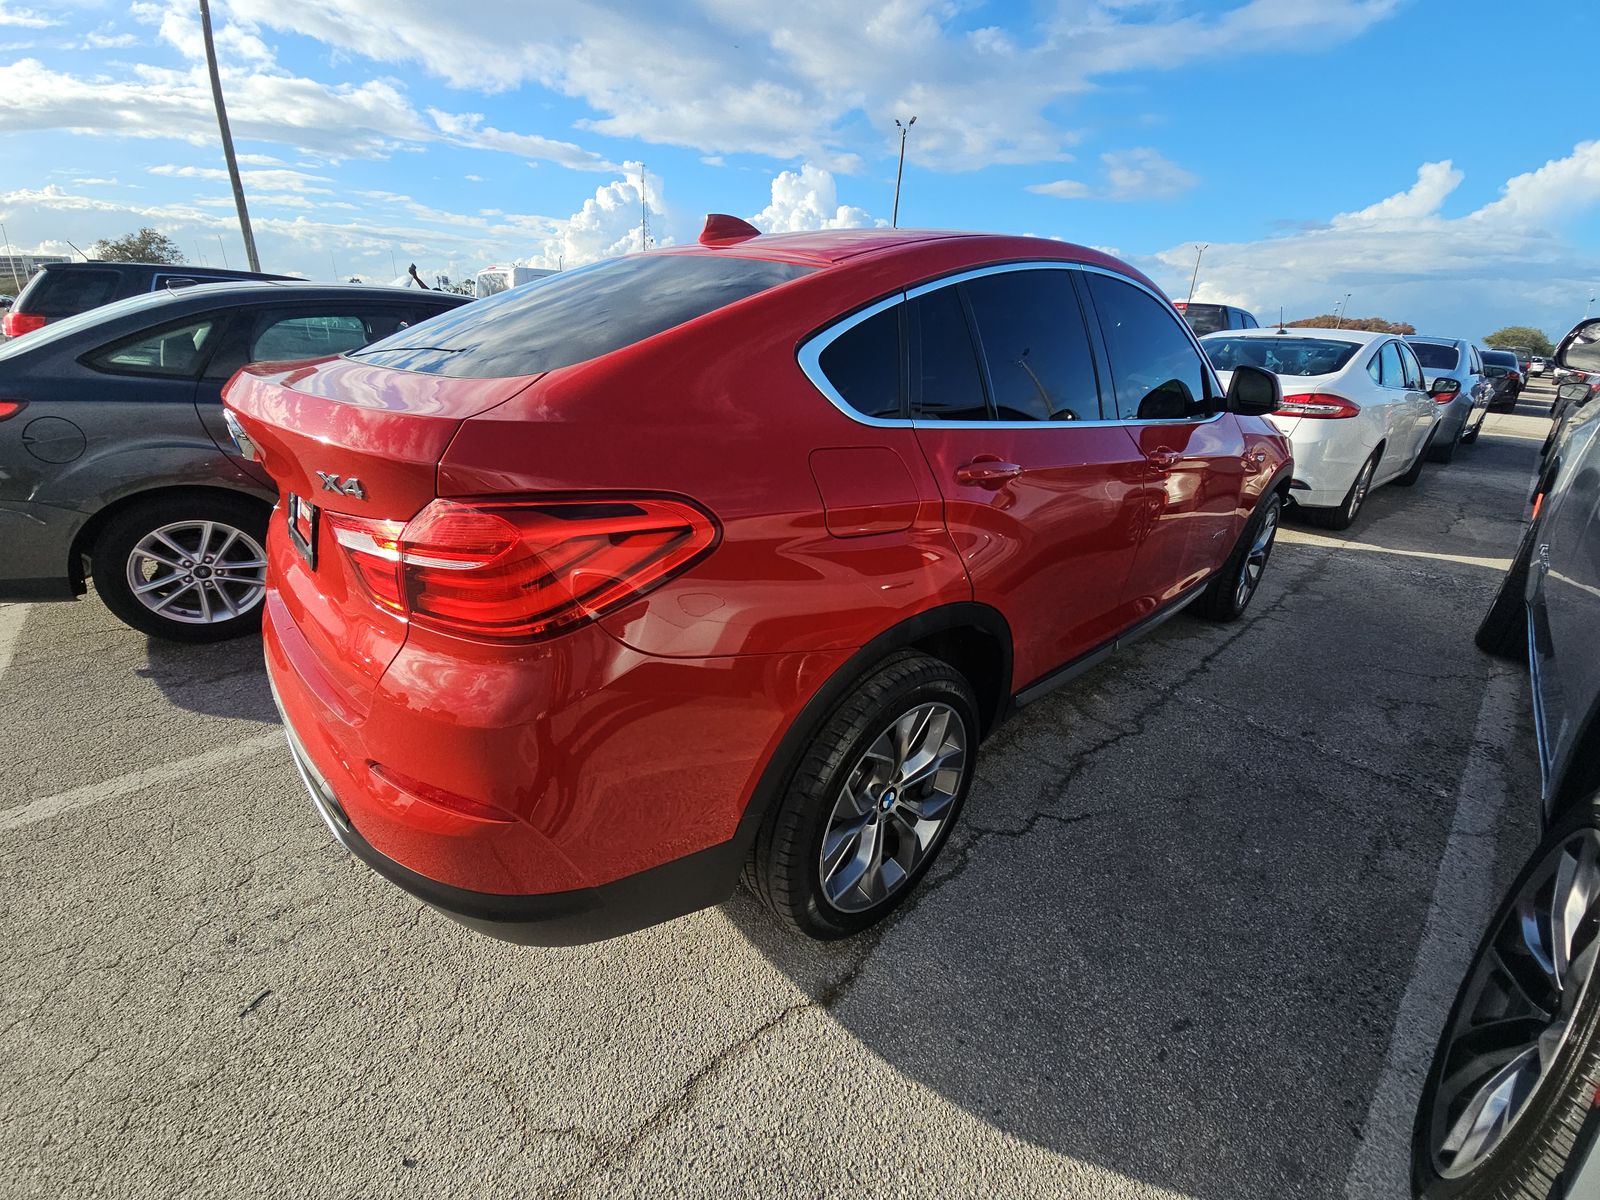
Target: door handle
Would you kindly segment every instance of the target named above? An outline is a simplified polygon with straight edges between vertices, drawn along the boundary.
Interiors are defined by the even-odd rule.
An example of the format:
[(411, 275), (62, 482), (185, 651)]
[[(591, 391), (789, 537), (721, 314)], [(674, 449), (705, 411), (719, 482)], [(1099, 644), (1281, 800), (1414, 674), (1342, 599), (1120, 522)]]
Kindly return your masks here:
[(954, 473), (956, 481), (963, 485), (994, 489), (999, 488), (1022, 473), (1022, 467), (1016, 463), (1006, 462), (990, 456), (982, 456), (957, 468)]
[(1165, 471), (1170, 470), (1180, 462), (1183, 456), (1177, 451), (1163, 447), (1152, 451), (1147, 454), (1148, 461), (1161, 470)]

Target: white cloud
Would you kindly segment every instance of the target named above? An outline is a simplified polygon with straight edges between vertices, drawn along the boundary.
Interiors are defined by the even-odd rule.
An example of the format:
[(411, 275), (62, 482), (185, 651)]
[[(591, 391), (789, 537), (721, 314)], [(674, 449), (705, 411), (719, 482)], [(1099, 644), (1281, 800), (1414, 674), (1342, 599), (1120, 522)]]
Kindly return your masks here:
[(1195, 186), (1199, 181), (1195, 175), (1166, 158), (1154, 149), (1143, 147), (1101, 154), (1100, 159), (1104, 169), (1104, 184), (1093, 186), (1077, 180), (1066, 179), (1031, 185), (1026, 189), (1032, 192), (1064, 199), (1097, 199), (1123, 202), (1173, 198)]
[(807, 162), (798, 172), (786, 170), (778, 174), (771, 182), (771, 202), (760, 212), (748, 218), (751, 223), (766, 233), (867, 227), (887, 224), (859, 207), (838, 204), (836, 181), (829, 171)]
[[(1600, 209), (1600, 142), (1576, 145), (1572, 153), (1507, 182), (1498, 199), (1457, 218), (1439, 215), (1463, 177), (1449, 161), (1422, 164), (1412, 186), (1362, 209), (1336, 215), (1325, 224), (1254, 242), (1210, 245), (1202, 262), (1197, 299), (1238, 303), (1274, 320), (1281, 304), (1289, 318), (1329, 312), (1346, 291), (1352, 293), (1348, 311), (1356, 315), (1376, 315), (1462, 336), (1480, 336), (1499, 324), (1532, 323), (1559, 335), (1577, 318), (1600, 271), (1600, 259), (1580, 252), (1559, 232), (1563, 223)], [(1194, 259), (1194, 246), (1186, 242), (1139, 262), (1151, 275), (1180, 294), (1186, 290)]]
[(653, 245), (668, 245), (672, 239), (663, 232), (669, 217), (661, 196), (659, 177), (645, 173), (641, 179), (641, 164), (634, 162), (624, 163), (625, 177), (597, 187), (593, 197), (585, 200), (581, 208), (563, 221), (552, 222), (552, 230), (534, 255), (519, 261), (523, 264), (550, 268), (579, 266), (608, 257), (641, 250), (641, 208), (649, 207)]
[(606, 171), (614, 171), (620, 168), (601, 157), (574, 144), (533, 135), (508, 132), (483, 125), (483, 115), (474, 113), (454, 114), (431, 108), (427, 112), (442, 133), (458, 144), (475, 148), (496, 150), (532, 159), (546, 160), (575, 169)]
[(58, 20), (44, 16), (36, 11), (12, 6), (4, 0), (0, 0), (0, 26), (9, 26), (21, 28), (38, 29), (48, 28), (61, 24)]
[[(241, 183), (249, 193), (256, 190), (328, 195), (333, 194), (333, 189), (316, 185), (333, 182), (329, 176), (312, 174), (288, 168), (269, 168), (240, 170)], [(227, 181), (229, 177), (225, 168), (217, 168), (160, 164), (149, 168), (149, 173), (166, 177), (191, 178), (212, 181)]]

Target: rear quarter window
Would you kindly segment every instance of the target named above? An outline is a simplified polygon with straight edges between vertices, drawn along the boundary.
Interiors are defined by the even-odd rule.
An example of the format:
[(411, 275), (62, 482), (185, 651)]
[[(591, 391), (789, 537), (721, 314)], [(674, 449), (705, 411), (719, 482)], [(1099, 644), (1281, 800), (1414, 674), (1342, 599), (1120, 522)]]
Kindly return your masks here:
[(1455, 370), (1459, 362), (1459, 354), (1455, 347), (1434, 343), (1413, 341), (1409, 343), (1426, 370)]
[(18, 310), (37, 314), (51, 319), (74, 315), (104, 305), (116, 298), (120, 277), (116, 272), (87, 270), (57, 271), (45, 269), (26, 289), (15, 306)]
[(428, 321), (422, 340), (404, 330), (355, 353), (363, 362), (422, 373), (459, 377), (511, 377), (549, 371), (605, 355), (808, 273), (814, 268), (762, 260), (703, 255), (640, 254), (565, 271), (469, 304)]

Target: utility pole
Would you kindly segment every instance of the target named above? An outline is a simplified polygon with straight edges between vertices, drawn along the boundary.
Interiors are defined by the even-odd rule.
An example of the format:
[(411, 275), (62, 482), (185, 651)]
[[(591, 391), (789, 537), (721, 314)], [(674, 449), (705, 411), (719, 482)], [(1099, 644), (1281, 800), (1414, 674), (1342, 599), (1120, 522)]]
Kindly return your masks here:
[(1342, 321), (1351, 293), (1345, 293), (1341, 300), (1337, 311), (1335, 329), (1342, 328)]
[(261, 270), (254, 240), (223, 97), (217, 59), (215, 51), (208, 0), (199, 0), (199, 8), (209, 75), (220, 133), (250, 270), (257, 273)]
[(900, 131), (900, 145), (893, 205), (892, 227), (898, 228), (898, 210), (899, 206), (905, 154), (906, 140), (910, 126), (915, 124), (917, 118), (914, 114), (904, 125), (897, 117), (894, 124)]
[(1197, 248), (1197, 254), (1191, 278), (1191, 285), (1189, 290), (1187, 303), (1192, 303), (1197, 281), (1199, 266), (1205, 249), (1209, 248), (1209, 244), (1199, 244)]
[(227, 258), (225, 245), (219, 232), (216, 236), (219, 244), (219, 248), (225, 268), (229, 266)]
[(641, 161), (640, 168), (639, 185), (641, 209), (641, 251), (649, 249), (650, 237), (648, 219), (648, 204), (646, 194), (646, 171), (644, 165)]

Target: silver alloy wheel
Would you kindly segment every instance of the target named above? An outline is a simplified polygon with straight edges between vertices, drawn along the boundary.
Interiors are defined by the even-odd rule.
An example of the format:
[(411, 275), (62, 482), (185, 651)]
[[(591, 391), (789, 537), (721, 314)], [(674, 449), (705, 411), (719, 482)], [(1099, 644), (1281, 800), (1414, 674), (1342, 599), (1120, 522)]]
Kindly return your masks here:
[(1369, 491), (1371, 480), (1375, 471), (1375, 463), (1370, 458), (1364, 465), (1355, 482), (1354, 489), (1350, 504), (1349, 516), (1353, 519), (1360, 509)]
[(1465, 1176), (1497, 1149), (1547, 1077), (1571, 1031), (1573, 1017), (1592, 979), (1600, 938), (1600, 830), (1578, 830), (1549, 851), (1526, 880), (1509, 911), (1475, 961), (1441, 1054), (1440, 1077), (1431, 1112), (1428, 1144), (1435, 1170), (1444, 1179)]
[(1257, 587), (1264, 573), (1278, 530), (1280, 505), (1268, 500), (1269, 507), (1264, 516), (1261, 527), (1247, 552), (1241, 568), (1236, 594), (1236, 607), (1242, 610), (1247, 604)]
[(222, 520), (189, 520), (163, 525), (142, 537), (128, 556), (125, 575), (132, 594), (145, 608), (164, 619), (186, 624), (213, 624), (237, 618), (259, 605), (264, 594), (266, 559), (262, 546), (248, 533)]
[(959, 791), (966, 763), (968, 735), (964, 719), (947, 703), (929, 702), (907, 711), (879, 734), (847, 774), (822, 838), (820, 876), (827, 901), (842, 912), (859, 912), (878, 905), (902, 887), (942, 832)]

